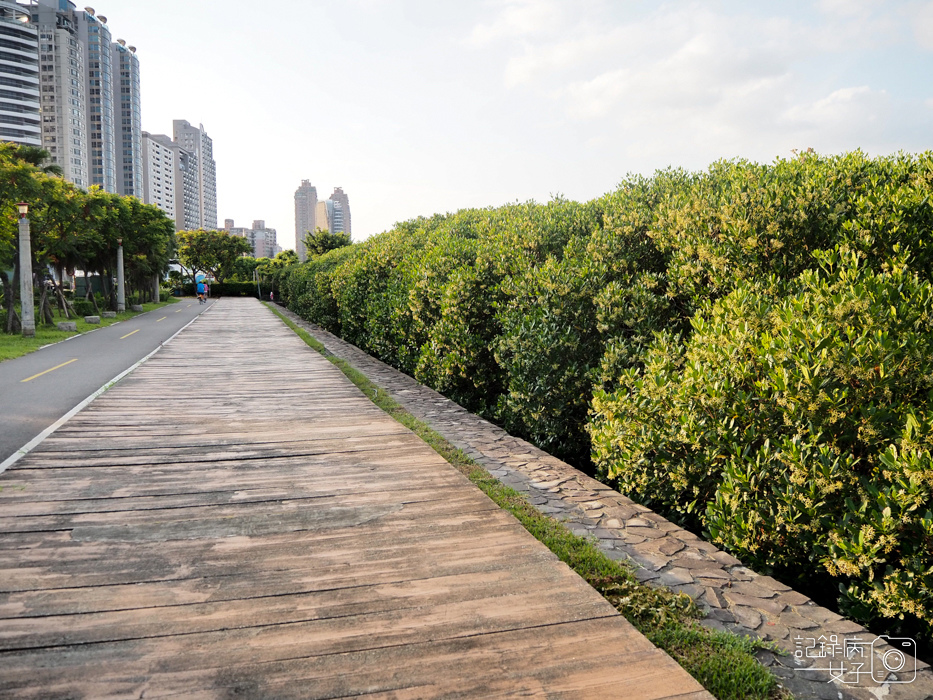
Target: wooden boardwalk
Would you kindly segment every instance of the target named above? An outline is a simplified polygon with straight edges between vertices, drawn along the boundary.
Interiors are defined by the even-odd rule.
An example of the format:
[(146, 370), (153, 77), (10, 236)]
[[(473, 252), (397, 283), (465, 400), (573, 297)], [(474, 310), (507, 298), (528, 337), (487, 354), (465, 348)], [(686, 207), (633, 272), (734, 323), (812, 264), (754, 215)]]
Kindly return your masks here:
[(224, 299), (136, 371), (81, 412), (0, 478), (0, 698), (208, 698), (475, 697), (710, 698), (688, 674), (641, 636), (594, 591), (419, 439), (371, 404), (334, 366), (308, 348), (268, 310), (253, 300)]

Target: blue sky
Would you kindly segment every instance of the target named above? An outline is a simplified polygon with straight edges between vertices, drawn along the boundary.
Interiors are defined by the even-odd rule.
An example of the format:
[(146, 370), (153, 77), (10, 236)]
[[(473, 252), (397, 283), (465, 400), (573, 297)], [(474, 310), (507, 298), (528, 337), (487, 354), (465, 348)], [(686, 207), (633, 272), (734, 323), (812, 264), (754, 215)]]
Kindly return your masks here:
[(294, 245), (293, 192), (307, 178), (324, 198), (341, 185), (350, 198), (355, 240), (390, 228), (394, 222), (432, 213), (531, 199), (546, 201), (553, 193), (584, 201), (612, 190), (628, 172), (647, 173), (673, 165), (700, 170), (716, 159), (742, 157), (766, 163), (810, 146), (825, 154), (860, 148), (872, 154), (933, 149), (933, 0), (825, 0), (781, 2), (582, 0), (467, 0), (460, 2), (401, 0), (280, 0), (272, 4), (228, 0), (94, 0), (95, 10), (107, 16), (113, 35), (138, 47), (142, 74), (144, 130), (170, 134), (173, 117), (203, 123), (214, 141), (218, 172), (218, 215), (244, 225), (257, 218), (278, 229), (281, 246)]

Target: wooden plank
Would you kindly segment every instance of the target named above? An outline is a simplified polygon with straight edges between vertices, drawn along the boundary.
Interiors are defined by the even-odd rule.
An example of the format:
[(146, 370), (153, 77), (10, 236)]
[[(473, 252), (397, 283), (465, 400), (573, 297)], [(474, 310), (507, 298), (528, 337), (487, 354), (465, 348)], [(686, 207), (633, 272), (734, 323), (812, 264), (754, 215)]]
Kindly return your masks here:
[(0, 697), (349, 697), (486, 697), (528, 694), (553, 697), (708, 698), (697, 683), (627, 624), (603, 599), (414, 435), (373, 406), (334, 366), (308, 348), (256, 301), (223, 299), (149, 361), (82, 411), (0, 479)]

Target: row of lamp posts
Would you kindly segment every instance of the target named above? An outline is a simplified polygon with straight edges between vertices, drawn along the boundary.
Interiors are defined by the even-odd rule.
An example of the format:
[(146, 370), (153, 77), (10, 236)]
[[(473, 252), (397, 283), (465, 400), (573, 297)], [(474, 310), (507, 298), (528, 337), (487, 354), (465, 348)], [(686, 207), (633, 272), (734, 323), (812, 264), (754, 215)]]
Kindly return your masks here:
[[(31, 249), (30, 224), (28, 217), (28, 203), (22, 202), (17, 205), (19, 216), (19, 256), (22, 336), (27, 337), (35, 337), (34, 300)], [(125, 312), (124, 267), (122, 237), (118, 241), (117, 270), (117, 312)]]

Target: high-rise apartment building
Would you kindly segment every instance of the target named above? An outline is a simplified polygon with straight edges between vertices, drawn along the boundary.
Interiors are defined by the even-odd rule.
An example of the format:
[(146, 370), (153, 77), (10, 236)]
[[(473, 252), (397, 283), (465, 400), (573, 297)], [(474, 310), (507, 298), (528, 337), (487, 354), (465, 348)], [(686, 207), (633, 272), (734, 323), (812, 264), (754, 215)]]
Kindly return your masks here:
[(295, 208), (295, 226), (296, 252), (301, 262), (307, 260), (307, 252), (304, 240), (309, 233), (313, 234), (316, 230), (316, 214), (318, 202), (316, 188), (307, 180), (302, 180), (301, 184), (294, 194)]
[(253, 257), (260, 258), (274, 258), (282, 249), (278, 246), (276, 229), (267, 228), (264, 220), (254, 220), (252, 228), (236, 227), (233, 219), (225, 219), (225, 229), (229, 234), (246, 238), (253, 249)]
[[(127, 48), (124, 41), (112, 42), (106, 18), (89, 6), (80, 11), (72, 0), (31, 0), (29, 5), (0, 0), (0, 139), (42, 146), (49, 152), (52, 162), (60, 166), (66, 179), (81, 187), (97, 185), (107, 191), (130, 195), (142, 195), (142, 166), (139, 64), (133, 47)], [(31, 70), (29, 55), (36, 59)]]
[(116, 190), (119, 194), (136, 196), (142, 199), (143, 175), (143, 161), (141, 115), (140, 78), (139, 62), (135, 47), (127, 46), (125, 40), (119, 39), (111, 45), (113, 79), (113, 104), (115, 124), (115, 150)]
[(332, 228), (334, 205), (333, 199), (319, 201), (316, 206), (315, 222), (316, 226), (315, 230), (320, 229), (331, 232)]
[(89, 187), (89, 150), (87, 120), (87, 69), (85, 61), (85, 48), (79, 34), (75, 4), (69, 0), (38, 0), (38, 4), (30, 6), (33, 24), (37, 25), (39, 36), (39, 49), (42, 131), (42, 145), (50, 154), (51, 160), (62, 168), (64, 177), (80, 187)]
[(330, 230), (333, 232), (339, 231), (350, 235), (352, 234), (351, 217), (348, 197), (340, 187), (336, 187), (330, 198), (334, 203), (333, 221)]
[(189, 230), (201, 228), (198, 187), (198, 171), (196, 157), (166, 135), (142, 132), (143, 154), (143, 184), (140, 197), (145, 203), (154, 204), (175, 220), (176, 230)]
[(74, 12), (77, 35), (84, 48), (87, 88), (87, 122), (89, 147), (89, 183), (100, 187), (108, 192), (117, 192), (116, 171), (116, 146), (114, 124), (114, 101), (111, 35), (106, 23), (106, 17), (97, 15), (92, 7), (88, 7), (81, 11)]
[(199, 200), (199, 169), (197, 156), (178, 146), (176, 166), (176, 230), (193, 230), (201, 227)]
[(142, 199), (145, 203), (156, 205), (170, 217), (177, 220), (176, 174), (179, 146), (167, 136), (142, 132), (144, 184)]
[(37, 147), (42, 145), (40, 117), (40, 71), (38, 45), (38, 29), (29, 23), (31, 18), (29, 12), (15, 3), (2, 0), (0, 4), (0, 140), (13, 142), (18, 144)]
[(324, 230), (335, 233), (340, 232), (352, 235), (349, 202), (348, 197), (341, 188), (337, 187), (329, 199), (317, 203), (316, 212), (316, 226)]
[(199, 172), (200, 227), (211, 230), (217, 228), (216, 164), (213, 157), (213, 150), (212, 141), (204, 129), (203, 124), (196, 128), (185, 120), (173, 120), (174, 140), (190, 153), (196, 155)]

